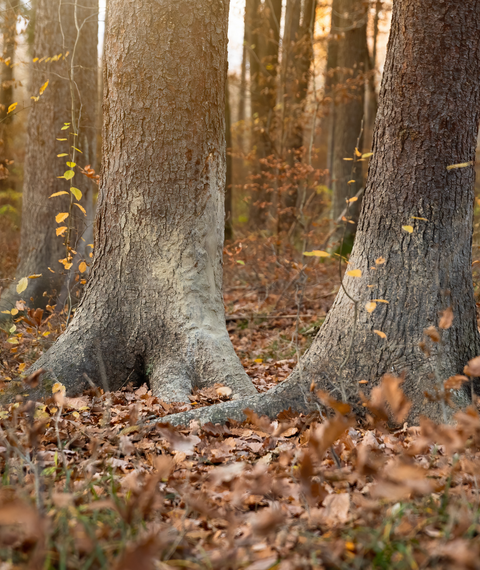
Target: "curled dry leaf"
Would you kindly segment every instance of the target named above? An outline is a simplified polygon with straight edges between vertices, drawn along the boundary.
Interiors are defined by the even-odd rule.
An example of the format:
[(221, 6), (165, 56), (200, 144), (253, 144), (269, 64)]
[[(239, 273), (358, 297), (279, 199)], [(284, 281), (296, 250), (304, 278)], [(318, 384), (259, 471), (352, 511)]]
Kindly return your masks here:
[(479, 377), (480, 375), (480, 356), (478, 356), (468, 362), (468, 364), (464, 369), (464, 374), (470, 377)]
[(456, 390), (460, 389), (463, 385), (464, 383), (469, 381), (469, 378), (465, 376), (461, 375), (454, 375), (449, 378), (444, 382), (444, 386), (445, 390), (449, 391), (450, 390)]
[(439, 326), (441, 329), (446, 330), (450, 328), (453, 322), (453, 318), (454, 318), (452, 307), (450, 307), (443, 311), (443, 312), (440, 319)]
[(41, 374), (45, 372), (46, 371), (42, 368), (39, 369), (27, 377), (24, 381), (25, 384), (31, 388), (35, 388), (38, 386)]
[(434, 342), (439, 342), (440, 340), (440, 335), (437, 329), (433, 325), (424, 330), (424, 335), (428, 337)]

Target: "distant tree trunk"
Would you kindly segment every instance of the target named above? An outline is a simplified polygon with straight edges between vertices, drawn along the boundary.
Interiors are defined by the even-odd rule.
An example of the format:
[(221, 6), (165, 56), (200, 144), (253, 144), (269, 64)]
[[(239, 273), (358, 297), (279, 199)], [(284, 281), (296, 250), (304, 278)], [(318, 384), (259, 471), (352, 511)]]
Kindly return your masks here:
[(233, 238), (232, 210), (233, 194), (233, 190), (232, 186), (233, 182), (233, 172), (232, 143), (231, 111), (229, 85), (228, 76), (227, 75), (226, 88), (226, 100), (225, 104), (226, 126), (226, 147), (227, 151), (226, 160), (226, 173), (225, 196), (225, 240), (230, 242)]
[[(282, 154), (286, 156), (287, 162), (292, 166), (301, 159), (300, 153), (304, 143), (304, 115), (310, 77), (310, 72), (313, 56), (313, 38), (316, 8), (316, 0), (287, 0), (282, 57), (282, 83), (285, 89), (283, 100), (284, 115), (282, 129), (283, 134), (282, 147)], [(288, 230), (291, 226), (295, 219), (299, 189), (298, 185), (292, 188), (282, 201), (284, 209), (279, 218), (279, 225), (281, 230)]]
[[(465, 363), (480, 352), (471, 269), (471, 258), (475, 171), (472, 165), (475, 158), (480, 108), (480, 2), (397, 0), (393, 5), (392, 26), (379, 100), (372, 157), (359, 226), (348, 269), (361, 269), (362, 277), (346, 277), (345, 288), (358, 303), (358, 319), (354, 323), (354, 304), (341, 289), (314, 343), (290, 378), (270, 391), (250, 398), (172, 417), (171, 422), (184, 423), (195, 417), (203, 422), (243, 418), (243, 410), (248, 407), (272, 417), (288, 407), (305, 412), (314, 407), (309, 401), (310, 383), (354, 404), (359, 402), (359, 388), (369, 393), (385, 373), (405, 374), (404, 390), (413, 403), (410, 420), (416, 421), (421, 414), (442, 421), (444, 417), (441, 403), (426, 400), (425, 392), (435, 395), (447, 378), (462, 371)], [(425, 356), (418, 346), (426, 328), (438, 325), (439, 313), (451, 305), (454, 318), (451, 328), (442, 331), (442, 344), (431, 343), (431, 356)], [(369, 314), (364, 306), (375, 299), (385, 299)], [(459, 404), (469, 401), (465, 392), (456, 394)], [(447, 166), (465, 163), (470, 165), (448, 170)], [(414, 227), (412, 234), (402, 229), (403, 225)], [(368, 383), (358, 386), (361, 379)]]
[[(41, 98), (34, 104), (29, 116), (24, 172), (23, 205), (20, 253), (16, 275), (17, 279), (40, 273), (42, 277), (30, 281), (27, 290), (19, 296), (16, 291), (16, 283), (3, 293), (1, 299), (1, 309), (10, 309), (19, 298), (29, 299), (34, 307), (44, 307), (50, 297), (58, 294), (65, 280), (65, 271), (59, 260), (68, 258), (64, 237), (57, 237), (55, 217), (59, 212), (71, 213), (65, 224), (71, 228), (69, 241), (73, 250), (80, 252), (86, 244), (79, 238), (92, 222), (93, 206), (92, 202), (93, 182), (78, 172), (70, 184), (81, 190), (83, 196), (80, 203), (87, 212), (87, 218), (77, 208), (73, 208), (70, 195), (48, 198), (55, 193), (70, 190), (67, 181), (57, 178), (70, 168), (65, 163), (74, 156), (81, 167), (93, 164), (96, 151), (95, 115), (97, 95), (98, 0), (84, 0), (79, 4), (57, 0), (37, 0), (34, 46), (34, 57), (41, 60), (62, 54), (58, 61), (38, 61), (32, 64), (31, 93)], [(39, 89), (48, 81), (50, 81), (42, 96)], [(61, 130), (64, 123), (70, 123), (70, 129)], [(77, 43), (76, 20), (80, 29)], [(73, 146), (81, 150), (82, 155), (73, 150)], [(63, 159), (57, 155), (67, 153)], [(75, 130), (79, 136), (70, 135)]]
[(241, 151), (245, 153), (245, 122), (246, 118), (247, 90), (247, 70), (249, 41), (249, 26), (247, 22), (247, 8), (245, 8), (244, 21), (244, 37), (242, 55), (239, 95), (238, 106), (238, 121), (241, 125), (240, 128), (241, 134), (237, 135), (238, 143)]
[(227, 65), (228, 2), (221, 0), (197, 0), (194, 11), (190, 0), (110, 0), (106, 43), (102, 182), (96, 219), (95, 250), (93, 266), (82, 301), (69, 328), (35, 366), (49, 369), (48, 379), (62, 381), (73, 394), (88, 385), (85, 374), (94, 382), (117, 389), (129, 382), (149, 381), (154, 393), (166, 401), (188, 401), (193, 387), (224, 383), (238, 395), (256, 392), (233, 349), (226, 329), (222, 290), (222, 257), (224, 225), (225, 153), (225, 88)]
[[(355, 195), (363, 184), (361, 163), (346, 161), (345, 158), (352, 158), (360, 136), (365, 104), (365, 72), (368, 55), (367, 44), (367, 7), (363, 0), (338, 0), (338, 11), (341, 16), (339, 33), (341, 37), (338, 42), (337, 65), (337, 82), (335, 106), (335, 119), (333, 131), (332, 188), (332, 219), (336, 221), (345, 208), (347, 199)], [(354, 234), (354, 225), (347, 224), (347, 234)], [(356, 210), (354, 205), (352, 211)]]
[(258, 180), (258, 191), (253, 198), (250, 210), (250, 221), (254, 227), (261, 230), (265, 227), (271, 196), (267, 189), (269, 183), (267, 177), (261, 175), (268, 168), (259, 161), (274, 154), (274, 110), (277, 100), (277, 77), (282, 0), (269, 0), (263, 4), (258, 0), (247, 0), (247, 21), (251, 27), (250, 66), (252, 126), (252, 140), (256, 153)]
[(9, 107), (14, 103), (13, 99), (14, 77), (14, 66), (16, 43), (16, 34), (17, 13), (11, 4), (11, 0), (5, 0), (2, 4), (2, 32), (3, 46), (1, 74), (0, 107), (0, 190), (9, 188), (9, 183), (8, 179), (9, 173), (8, 169), (10, 160), (10, 154), (9, 150), (11, 133), (10, 132), (10, 126), (14, 115), (8, 113)]
[(367, 68), (368, 74), (366, 90), (365, 119), (364, 138), (364, 148), (368, 150), (372, 144), (374, 123), (378, 106), (376, 81), (377, 50), (379, 26), (379, 14), (381, 9), (382, 3), (378, 0), (375, 4), (375, 11), (373, 25), (373, 36), (372, 38), (373, 48), (371, 57), (367, 48)]

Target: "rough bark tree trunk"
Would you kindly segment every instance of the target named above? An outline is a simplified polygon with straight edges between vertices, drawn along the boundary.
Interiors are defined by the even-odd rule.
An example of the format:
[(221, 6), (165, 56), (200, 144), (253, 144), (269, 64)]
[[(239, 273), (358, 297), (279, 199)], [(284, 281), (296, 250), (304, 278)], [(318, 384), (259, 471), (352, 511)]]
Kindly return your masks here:
[(102, 181), (96, 219), (94, 262), (84, 296), (69, 328), (35, 365), (49, 370), (44, 382), (44, 390), (50, 379), (62, 382), (71, 394), (88, 386), (86, 376), (115, 390), (129, 381), (144, 382), (147, 378), (155, 394), (168, 401), (188, 401), (193, 387), (224, 383), (238, 396), (256, 392), (234, 351), (225, 324), (222, 288), (222, 252), (224, 229), (225, 149), (225, 87), (227, 64), (228, 0), (197, 0), (194, 11), (189, 0), (110, 0), (106, 44)]
[(8, 113), (8, 109), (13, 103), (13, 90), (15, 81), (14, 76), (14, 66), (16, 43), (16, 32), (17, 14), (10, 0), (6, 0), (2, 4), (2, 33), (3, 45), (1, 77), (0, 104), (0, 190), (6, 190), (9, 186), (8, 176), (9, 158), (9, 151), (11, 131), (10, 126), (12, 123), (13, 115)]
[(253, 197), (250, 209), (250, 221), (253, 227), (264, 230), (272, 197), (267, 188), (270, 183), (267, 177), (261, 175), (268, 168), (260, 161), (274, 154), (275, 120), (274, 111), (277, 101), (277, 78), (282, 0), (268, 0), (263, 3), (258, 0), (247, 0), (247, 21), (251, 28), (251, 44), (249, 52), (251, 92), (252, 140), (255, 151), (258, 190)]
[[(26, 147), (21, 240), (16, 279), (39, 273), (42, 277), (30, 281), (27, 290), (18, 296), (15, 283), (1, 294), (1, 309), (11, 309), (19, 298), (30, 299), (33, 306), (44, 307), (51, 295), (58, 294), (65, 280), (65, 272), (58, 261), (67, 256), (63, 238), (56, 236), (55, 216), (60, 212), (71, 212), (66, 224), (71, 227), (70, 244), (78, 252), (83, 246), (81, 235), (93, 222), (93, 182), (77, 172), (71, 184), (84, 194), (80, 202), (87, 212), (87, 218), (76, 208), (72, 208), (70, 196), (61, 196), (49, 199), (53, 193), (70, 190), (67, 181), (57, 178), (70, 168), (64, 163), (72, 156), (72, 144), (80, 149), (83, 154), (77, 154), (76, 161), (82, 167), (93, 163), (96, 149), (95, 115), (97, 87), (98, 0), (84, 0), (79, 4), (62, 0), (38, 0), (35, 17), (34, 58), (39, 58), (32, 66), (31, 91), (37, 97), (42, 86), (49, 80), (48, 86), (30, 111)], [(71, 129), (60, 131), (64, 123), (71, 123)], [(75, 125), (78, 136), (72, 137), (70, 133)], [(61, 55), (56, 62), (50, 58)], [(69, 157), (59, 158), (65, 152)]]
[[(313, 55), (313, 37), (315, 22), (316, 0), (287, 0), (284, 39), (282, 45), (282, 81), (285, 92), (283, 104), (284, 110), (282, 154), (286, 155), (287, 162), (292, 166), (301, 159), (300, 153), (304, 143), (304, 115), (310, 77), (310, 72)], [(279, 218), (279, 230), (289, 230), (295, 219), (299, 190), (298, 186), (294, 186), (284, 198), (284, 209)]]
[[(343, 160), (354, 155), (354, 151), (360, 136), (365, 104), (365, 69), (368, 55), (367, 44), (367, 5), (361, 0), (338, 0), (337, 8), (340, 16), (340, 29), (336, 32), (341, 35), (338, 41), (336, 85), (335, 118), (333, 131), (332, 188), (332, 219), (336, 220), (341, 214), (345, 207), (347, 199), (355, 195), (363, 184), (361, 164)], [(348, 236), (354, 232), (353, 224), (348, 224), (347, 231)]]
[[(472, 165), (446, 170), (449, 165), (467, 163), (475, 159), (480, 103), (480, 2), (398, 0), (394, 3), (391, 30), (375, 128), (374, 150), (356, 239), (349, 266), (362, 271), (361, 277), (346, 277), (345, 288), (358, 303), (358, 319), (354, 323), (354, 305), (343, 290), (339, 293), (314, 343), (290, 378), (269, 392), (246, 399), (171, 417), (172, 423), (185, 423), (194, 418), (204, 422), (243, 418), (242, 409), (252, 408), (271, 417), (289, 407), (302, 411), (309, 410), (309, 385), (313, 382), (339, 399), (358, 402), (359, 380), (367, 380), (367, 394), (384, 373), (405, 373), (404, 390), (413, 403), (410, 419), (415, 420), (422, 414), (443, 421), (442, 405), (425, 399), (425, 391), (434, 394), (442, 381), (462, 370), (467, 361), (480, 353), (471, 270), (472, 229), (475, 173)], [(433, 345), (431, 356), (424, 356), (418, 345), (426, 328), (438, 324), (440, 311), (453, 306), (454, 319), (451, 328), (443, 331), (443, 344)], [(375, 299), (385, 299), (369, 314), (364, 306)], [(412, 234), (404, 230), (403, 225), (414, 227)]]

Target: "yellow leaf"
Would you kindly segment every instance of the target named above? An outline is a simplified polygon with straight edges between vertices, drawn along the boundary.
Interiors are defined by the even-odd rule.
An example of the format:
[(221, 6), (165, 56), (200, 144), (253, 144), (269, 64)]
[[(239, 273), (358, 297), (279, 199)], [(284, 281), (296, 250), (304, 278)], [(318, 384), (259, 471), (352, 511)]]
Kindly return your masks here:
[(65, 263), (64, 266), (66, 270), (69, 270), (72, 266), (74, 264), (70, 263)]
[(344, 161), (353, 161), (353, 158), (343, 158)]
[(85, 272), (87, 268), (87, 264), (83, 261), (82, 261), (79, 266), (79, 270), (82, 274), (83, 273)]
[(25, 291), (28, 285), (28, 279), (29, 278), (25, 277), (21, 279), (17, 285), (16, 290), (18, 294), (20, 294)]
[(375, 309), (377, 305), (376, 304), (376, 303), (372, 301), (373, 302), (367, 302), (365, 306), (365, 308), (368, 313), (372, 313)]
[(0, 312), (3, 314), (11, 314), (11, 312), (7, 310), (5, 310)]
[(38, 62), (39, 58), (37, 57), (32, 60), (34, 63)]
[(62, 154), (58, 154), (57, 157), (63, 157), (68, 156), (68, 153), (60, 153)]
[(362, 271), (359, 269), (356, 269), (345, 272), (348, 273), (346, 274), (352, 277), (361, 277), (362, 275)]
[(42, 95), (48, 86), (49, 85), (49, 81), (47, 79), (46, 83), (44, 83), (40, 89), (39, 93), (41, 94), (39, 95)]
[(411, 234), (412, 232), (413, 234), (413, 227), (408, 225), (404, 225), (406, 226), (402, 226), (402, 229), (407, 232)]
[(327, 257), (330, 257), (330, 254), (327, 252), (319, 250), (314, 250), (310, 252), (304, 252), (303, 256)]
[(55, 273), (55, 271), (49, 267), (48, 266), (48, 270), (53, 273)]
[(372, 156), (373, 156), (374, 153), (372, 152), (367, 152), (369, 153), (365, 153), (362, 155), (362, 159), (368, 158)]
[(82, 154), (84, 153), (79, 149), (73, 146), (72, 147), (73, 149)]
[(65, 163), (71, 168), (74, 168), (76, 165), (76, 163), (74, 162), (69, 162)]
[(10, 313), (11, 313), (12, 316), (16, 316), (18, 313), (19, 312), (17, 308), (13, 308)]
[(77, 200), (81, 200), (82, 196), (82, 193), (78, 188), (72, 187), (71, 186), (70, 190), (73, 195), (74, 195)]
[(381, 256), (382, 257), (377, 258), (375, 261), (376, 264), (380, 265), (384, 264), (386, 260), (385, 259), (385, 258)]
[(374, 334), (375, 333), (382, 338), (385, 339), (387, 338), (387, 336), (384, 332), (377, 330), (373, 330)]
[(7, 342), (11, 344), (19, 344), (19, 342), (17, 338), (12, 337), (7, 339)]
[(69, 213), (59, 213), (56, 217), (55, 219), (57, 223), (61, 223), (62, 222), (69, 217)]
[(28, 279), (36, 279), (42, 277), (42, 274), (33, 274), (29, 276), (28, 275)]
[(375, 302), (383, 303), (385, 304), (389, 304), (389, 301), (381, 299), (374, 299)]
[(86, 217), (86, 209), (85, 211), (84, 207), (77, 203), (74, 203), (74, 205), (78, 207), (83, 213)]
[(347, 200), (347, 203), (352, 203), (357, 201), (358, 199), (358, 197), (354, 196), (356, 197), (353, 197)]
[(350, 180), (349, 179), (348, 184), (352, 184), (355, 183), (355, 180)]
[(64, 142), (62, 141), (66, 141), (69, 139), (63, 138), (58, 138), (55, 140), (59, 141)]
[(420, 217), (411, 216), (412, 220), (413, 219), (424, 221), (429, 221), (426, 218)]
[(53, 385), (52, 389), (52, 393), (54, 394), (58, 392), (65, 394), (66, 390), (65, 386), (59, 382), (57, 382)]
[(16, 102), (12, 104), (8, 107), (7, 115), (8, 114), (14, 111), (18, 105), (18, 102)]
[(447, 170), (449, 170), (463, 168), (473, 165), (473, 161), (469, 161), (469, 162), (460, 163), (458, 164), (454, 164), (447, 166)]
[(259, 358), (258, 358), (254, 360), (254, 362), (259, 363), (263, 363), (263, 359)]
[(56, 228), (56, 236), (63, 236), (63, 235), (68, 228), (67, 226), (64, 226)]
[(39, 97), (37, 96), (33, 96), (29, 97), (34, 101), (37, 102), (39, 101)]
[(358, 157), (362, 157), (362, 153), (357, 149), (359, 148), (355, 148), (355, 155)]
[(68, 192), (64, 191), (59, 191), (61, 192), (57, 192), (51, 195), (49, 198), (58, 196), (68, 194)]
[(69, 170), (64, 173), (64, 177), (66, 180), (70, 180), (75, 176), (75, 172), (73, 170)]

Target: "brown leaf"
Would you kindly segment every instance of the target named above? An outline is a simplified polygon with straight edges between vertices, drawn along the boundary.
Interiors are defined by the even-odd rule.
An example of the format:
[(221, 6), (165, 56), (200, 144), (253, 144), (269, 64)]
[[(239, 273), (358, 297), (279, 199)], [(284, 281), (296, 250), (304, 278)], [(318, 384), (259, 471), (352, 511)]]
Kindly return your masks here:
[(381, 387), (382, 393), (391, 410), (396, 422), (401, 423), (405, 420), (411, 408), (412, 404), (406, 397), (403, 391), (400, 387), (404, 380), (389, 374), (386, 374), (382, 379)]
[(458, 375), (456, 375), (452, 376), (445, 381), (444, 384), (444, 388), (449, 391), (452, 390), (456, 390), (460, 389), (463, 385), (464, 383), (469, 381), (469, 378), (465, 376), (456, 374)]
[(468, 362), (468, 364), (464, 369), (464, 374), (471, 377), (480, 377), (480, 356), (477, 356)]
[(31, 388), (35, 388), (38, 387), (40, 379), (41, 374), (45, 372), (46, 371), (42, 368), (29, 375), (24, 381), (24, 383)]
[(454, 317), (452, 307), (448, 307), (450, 308), (445, 309), (442, 314), (440, 319), (439, 326), (441, 329), (446, 330), (450, 328), (453, 322)]
[(425, 335), (430, 338), (433, 342), (439, 342), (440, 340), (440, 335), (438, 331), (434, 325), (431, 326), (424, 330), (424, 335)]

